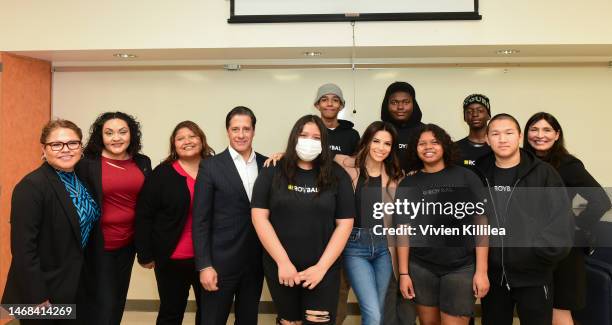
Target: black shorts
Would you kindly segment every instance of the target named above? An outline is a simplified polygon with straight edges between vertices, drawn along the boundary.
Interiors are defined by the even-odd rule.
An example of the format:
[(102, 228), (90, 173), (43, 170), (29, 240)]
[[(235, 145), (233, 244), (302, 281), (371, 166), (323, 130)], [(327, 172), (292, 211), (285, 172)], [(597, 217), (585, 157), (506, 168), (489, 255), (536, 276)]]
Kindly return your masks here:
[(554, 288), (553, 304), (554, 308), (560, 309), (577, 311), (585, 307), (586, 303), (586, 269), (583, 248), (579, 247), (573, 247), (566, 258), (559, 262), (553, 274), (554, 278), (553, 284)]
[(273, 301), (277, 310), (278, 318), (290, 321), (306, 321), (306, 311), (308, 310), (328, 312), (330, 321), (326, 324), (333, 324), (335, 321), (339, 294), (340, 278), (339, 267), (332, 267), (325, 275), (319, 284), (311, 290), (300, 286), (289, 287), (280, 284), (278, 280), (278, 271), (276, 263), (264, 257), (263, 265), (265, 278)]
[(424, 265), (411, 259), (410, 263), (409, 272), (415, 293), (415, 303), (419, 305), (435, 307), (439, 307), (440, 311), (452, 316), (473, 316), (475, 301), (473, 290), (473, 278), (475, 270), (474, 264), (467, 265), (448, 272), (442, 272), (431, 270)]

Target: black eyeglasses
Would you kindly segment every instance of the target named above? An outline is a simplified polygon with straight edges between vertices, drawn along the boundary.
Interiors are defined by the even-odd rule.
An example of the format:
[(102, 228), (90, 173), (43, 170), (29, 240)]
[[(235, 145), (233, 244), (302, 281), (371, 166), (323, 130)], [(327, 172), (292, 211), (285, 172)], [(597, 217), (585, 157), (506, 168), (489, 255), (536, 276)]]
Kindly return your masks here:
[(67, 146), (69, 150), (75, 150), (80, 148), (82, 144), (81, 141), (69, 141), (67, 142), (53, 142), (45, 143), (44, 145), (50, 147), (52, 151), (59, 151), (63, 150), (64, 146)]

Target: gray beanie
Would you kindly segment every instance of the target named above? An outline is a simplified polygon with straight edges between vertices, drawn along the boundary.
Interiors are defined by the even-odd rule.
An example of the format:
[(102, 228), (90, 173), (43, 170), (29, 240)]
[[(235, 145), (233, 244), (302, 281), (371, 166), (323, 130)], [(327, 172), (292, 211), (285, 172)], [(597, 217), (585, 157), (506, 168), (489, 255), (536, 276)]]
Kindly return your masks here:
[(314, 103), (315, 104), (317, 104), (321, 98), (325, 95), (330, 94), (336, 95), (340, 100), (343, 107), (345, 104), (345, 100), (344, 100), (342, 91), (338, 85), (332, 83), (328, 83), (319, 87), (317, 93)]

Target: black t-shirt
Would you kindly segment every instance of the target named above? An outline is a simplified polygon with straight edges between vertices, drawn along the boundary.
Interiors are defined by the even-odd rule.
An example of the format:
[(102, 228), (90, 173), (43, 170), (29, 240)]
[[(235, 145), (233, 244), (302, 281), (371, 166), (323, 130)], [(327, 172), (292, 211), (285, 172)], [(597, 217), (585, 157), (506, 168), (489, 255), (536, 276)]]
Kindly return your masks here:
[[(456, 166), (451, 166), (435, 173), (427, 173), (420, 171), (413, 175), (408, 176), (401, 182), (397, 191), (396, 199), (407, 199), (411, 202), (419, 202), (432, 204), (425, 212), (422, 211), (412, 219), (405, 215), (394, 217), (397, 223), (410, 225), (418, 228), (416, 236), (411, 236), (410, 257), (440, 272), (447, 272), (471, 264), (475, 263), (474, 238), (463, 233), (463, 225), (472, 225), (476, 216), (483, 215), (475, 212), (476, 208), (469, 211), (464, 207), (466, 203), (471, 202), (476, 207), (479, 202), (483, 213), (485, 196), (482, 182), (471, 170)], [(426, 236), (422, 234), (421, 227), (430, 226), (434, 228), (458, 228), (459, 236), (447, 236), (435, 235)], [(443, 208), (452, 213), (443, 213), (440, 209), (436, 210), (433, 204), (442, 203)]]
[[(270, 213), (269, 219), (283, 247), (286, 251), (291, 261), (298, 270), (303, 270), (317, 263), (322, 255), (336, 227), (336, 219), (355, 218), (355, 207), (353, 190), (350, 178), (340, 166), (334, 163), (333, 173), (337, 180), (337, 184), (333, 187), (320, 192), (316, 185), (317, 170), (304, 170), (298, 168), (295, 177), (295, 182), (289, 184), (287, 180), (281, 177), (280, 163), (275, 167), (262, 168), (255, 183), (251, 204), (253, 208), (269, 209)], [(266, 252), (263, 258), (273, 259)]]
[(493, 181), (494, 185), (499, 186), (513, 186), (517, 179), (518, 165), (510, 168), (501, 168), (497, 166), (494, 167)]
[(373, 217), (373, 210), (374, 204), (378, 202), (382, 202), (381, 183), (381, 176), (375, 177), (368, 177), (367, 184), (366, 181), (365, 176), (360, 174), (356, 187), (355, 193), (356, 215), (354, 227), (363, 228), (372, 228), (377, 225), (383, 225), (383, 218), (377, 219)]
[(494, 167), (493, 176), (492, 183), (493, 181), (493, 190), (495, 194), (495, 203), (498, 211), (501, 215), (505, 219), (507, 211), (505, 211), (507, 201), (509, 198), (513, 187), (517, 179), (518, 175), (518, 165), (510, 168), (501, 168), (497, 166)]
[(360, 137), (357, 131), (351, 128), (347, 128), (343, 126), (340, 126), (334, 129), (327, 129), (328, 135), (328, 141), (330, 150), (333, 155), (338, 154), (348, 155), (349, 156), (354, 154), (357, 148)]
[(469, 140), (468, 137), (466, 137), (456, 142), (459, 149), (459, 161), (456, 163), (467, 167), (475, 167), (478, 159), (490, 153), (491, 153), (491, 147), (486, 143), (475, 143)]
[(397, 154), (400, 162), (400, 166), (406, 173), (410, 172), (409, 170), (408, 161), (409, 149), (408, 147), (417, 130), (420, 125), (412, 127), (403, 126), (405, 127), (396, 127), (398, 134), (397, 143), (398, 141), (398, 149)]

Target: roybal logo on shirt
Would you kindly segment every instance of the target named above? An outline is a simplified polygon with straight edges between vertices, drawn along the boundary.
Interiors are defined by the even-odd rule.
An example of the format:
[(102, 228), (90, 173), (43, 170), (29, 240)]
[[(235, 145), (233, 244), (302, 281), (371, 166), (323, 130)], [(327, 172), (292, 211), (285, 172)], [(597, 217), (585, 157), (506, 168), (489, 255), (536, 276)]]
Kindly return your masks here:
[(473, 160), (464, 160), (463, 162), (465, 166), (476, 166), (476, 162)]
[(300, 193), (316, 193), (318, 192), (318, 188), (316, 187), (305, 187), (289, 184), (288, 186), (288, 190)]
[(337, 145), (329, 145), (330, 150), (335, 151), (342, 151), (342, 150), (341, 146)]
[(497, 192), (511, 192), (512, 190), (511, 186), (493, 186), (494, 190)]
[(398, 145), (399, 149), (408, 149), (408, 144), (400, 143)]

